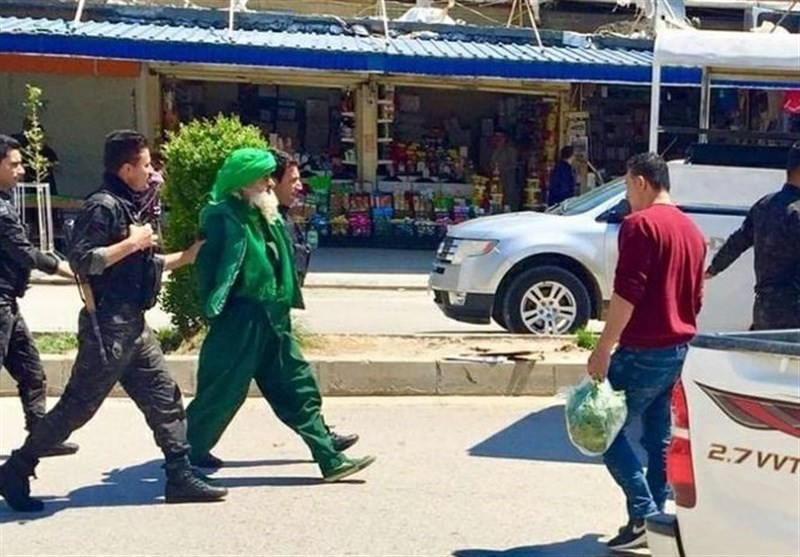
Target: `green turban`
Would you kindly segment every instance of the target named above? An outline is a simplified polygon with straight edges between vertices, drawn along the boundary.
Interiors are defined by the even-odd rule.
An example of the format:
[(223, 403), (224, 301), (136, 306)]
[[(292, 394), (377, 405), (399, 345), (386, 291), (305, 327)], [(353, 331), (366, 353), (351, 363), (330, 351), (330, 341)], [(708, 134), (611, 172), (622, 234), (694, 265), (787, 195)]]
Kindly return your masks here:
[(228, 156), (218, 173), (212, 189), (211, 196), (214, 201), (221, 201), (235, 192), (250, 186), (259, 180), (273, 173), (276, 167), (276, 161), (273, 155), (268, 151), (256, 148), (242, 148), (234, 151)]

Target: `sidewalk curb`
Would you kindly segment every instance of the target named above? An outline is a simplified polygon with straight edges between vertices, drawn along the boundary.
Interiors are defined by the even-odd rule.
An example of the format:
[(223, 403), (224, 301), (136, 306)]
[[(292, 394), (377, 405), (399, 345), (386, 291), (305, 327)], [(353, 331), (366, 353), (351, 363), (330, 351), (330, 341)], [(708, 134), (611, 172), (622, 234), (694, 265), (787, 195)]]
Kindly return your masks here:
[(311, 284), (307, 283), (302, 286), (304, 290), (344, 289), (351, 290), (363, 290), (384, 291), (388, 290), (397, 291), (427, 291), (429, 286), (415, 285), (393, 285), (389, 284), (385, 285), (353, 284), (340, 284), (332, 283), (326, 284), (322, 283), (316, 284)]
[[(383, 361), (311, 360), (322, 393), (328, 396), (554, 396), (563, 387), (574, 385), (585, 375), (586, 364), (548, 361), (521, 361), (495, 364), (443, 361)], [(47, 377), (47, 388), (49, 396), (60, 396), (70, 375), (73, 358), (68, 356), (42, 355), (42, 361)], [(197, 356), (167, 356), (167, 368), (180, 387), (185, 396), (195, 395)], [(17, 396), (16, 384), (8, 374), (0, 374), (0, 396)], [(118, 384), (112, 391), (111, 396), (126, 396)], [(247, 396), (261, 396), (253, 383)]]
[[(394, 284), (351, 284), (335, 282), (329, 283), (312, 283), (304, 283), (304, 290), (349, 290), (384, 291), (388, 290), (395, 291), (424, 291), (428, 290), (428, 285)], [(35, 285), (67, 285), (74, 286), (75, 282), (71, 279), (52, 275), (37, 276), (31, 275), (30, 284)]]

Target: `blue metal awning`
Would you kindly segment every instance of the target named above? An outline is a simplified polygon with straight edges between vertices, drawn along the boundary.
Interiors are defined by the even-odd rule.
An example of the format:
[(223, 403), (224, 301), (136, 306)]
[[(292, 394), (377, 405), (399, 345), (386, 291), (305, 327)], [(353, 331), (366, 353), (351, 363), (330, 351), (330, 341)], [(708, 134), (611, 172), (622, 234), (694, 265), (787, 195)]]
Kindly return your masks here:
[[(523, 80), (634, 84), (650, 85), (653, 52), (644, 50), (563, 46), (538, 47), (530, 42), (502, 39), (497, 36), (453, 38), (432, 33), (399, 36), (388, 39), (378, 36), (348, 32), (342, 27), (281, 29), (237, 29), (230, 33), (223, 29), (156, 22), (103, 22), (87, 21), (76, 24), (62, 20), (1, 17), (0, 22), (0, 52), (28, 54), (77, 56), (157, 62), (213, 64), (388, 74), (415, 75), (457, 78), (507, 78)], [(670, 68), (664, 71), (664, 83), (695, 85), (700, 81), (699, 71), (691, 68)]]

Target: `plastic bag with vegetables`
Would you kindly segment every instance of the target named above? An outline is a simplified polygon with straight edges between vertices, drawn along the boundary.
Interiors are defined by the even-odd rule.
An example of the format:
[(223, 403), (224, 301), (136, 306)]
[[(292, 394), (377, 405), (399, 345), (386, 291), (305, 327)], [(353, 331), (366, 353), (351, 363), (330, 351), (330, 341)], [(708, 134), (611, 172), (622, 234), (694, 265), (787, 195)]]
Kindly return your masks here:
[(625, 423), (627, 416), (626, 398), (624, 391), (615, 391), (607, 379), (602, 382), (584, 379), (580, 384), (567, 390), (565, 410), (566, 423), (570, 441), (583, 454), (589, 456), (598, 456), (603, 454), (611, 445)]

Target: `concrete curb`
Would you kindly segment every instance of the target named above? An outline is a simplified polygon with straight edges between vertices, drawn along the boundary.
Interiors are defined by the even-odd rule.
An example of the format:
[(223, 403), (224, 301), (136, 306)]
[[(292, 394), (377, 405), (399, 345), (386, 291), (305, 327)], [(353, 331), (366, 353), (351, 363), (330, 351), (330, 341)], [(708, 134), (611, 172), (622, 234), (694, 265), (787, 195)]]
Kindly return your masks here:
[[(446, 396), (450, 395), (469, 396), (520, 396), (524, 395), (553, 396), (562, 388), (576, 384), (585, 374), (585, 364), (541, 361), (524, 361), (494, 364), (442, 361), (373, 361), (317, 360), (312, 362), (322, 393), (327, 396)], [(71, 372), (73, 357), (43, 355), (42, 360), (48, 380), (48, 394), (52, 396), (61, 395)], [(197, 356), (168, 356), (167, 362), (168, 369), (186, 396), (195, 394)], [(0, 396), (17, 396), (16, 383), (6, 374), (0, 374)], [(118, 384), (110, 396), (126, 396)], [(249, 396), (260, 396), (254, 384), (250, 389)]]
[[(335, 281), (326, 282), (322, 281), (317, 282), (311, 281), (304, 284), (304, 290), (338, 290), (342, 289), (353, 290), (369, 290), (384, 291), (388, 290), (399, 291), (426, 291), (428, 288), (427, 284), (423, 285), (419, 284), (379, 283), (350, 283)], [(30, 284), (35, 285), (63, 285), (74, 286), (75, 282), (71, 279), (67, 279), (59, 276), (40, 274), (40, 275), (31, 275)]]
[(355, 290), (367, 290), (384, 291), (388, 290), (397, 291), (424, 291), (428, 290), (428, 286), (414, 285), (400, 285), (358, 284), (324, 283), (306, 283), (302, 286), (304, 290), (322, 290), (327, 289), (336, 290), (340, 289)]

